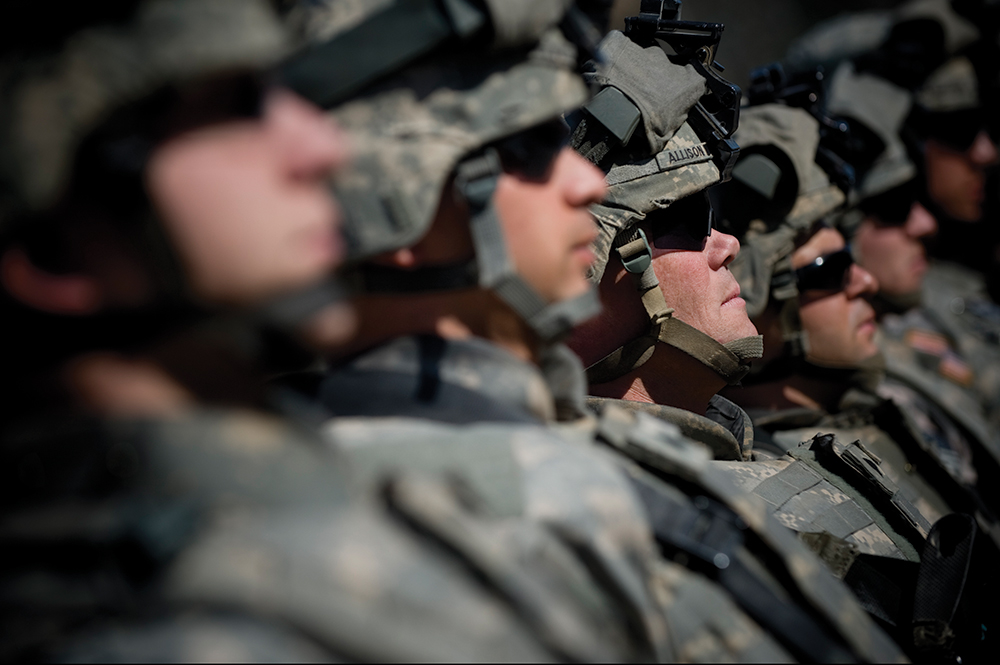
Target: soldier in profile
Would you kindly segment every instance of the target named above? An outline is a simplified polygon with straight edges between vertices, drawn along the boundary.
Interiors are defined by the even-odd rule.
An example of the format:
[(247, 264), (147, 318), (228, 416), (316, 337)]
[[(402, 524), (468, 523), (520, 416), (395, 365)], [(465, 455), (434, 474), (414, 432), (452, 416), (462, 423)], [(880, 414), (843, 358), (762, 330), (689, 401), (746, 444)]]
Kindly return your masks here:
[[(329, 176), (347, 162), (346, 138), (316, 107), (275, 80), (274, 68), (290, 51), (290, 40), (267, 3), (242, 0), (146, 0), (81, 11), (66, 2), (57, 34), (50, 32), (52, 3), (28, 11), (20, 38), (4, 44), (0, 155), (0, 279), (8, 344), (3, 353), (5, 383), (0, 445), (4, 474), (1, 654), (8, 659), (116, 661), (293, 660), (531, 660), (624, 658), (595, 617), (603, 608), (579, 599), (578, 569), (533, 523), (489, 520), (460, 501), (472, 497), (431, 473), (395, 473), (375, 489), (348, 475), (337, 447), (319, 439), (307, 408), (265, 386), (269, 372), (303, 356), (295, 334), (305, 322), (321, 327), (328, 341), (351, 331), (351, 315), (327, 277), (343, 258), (339, 210), (328, 189)], [(504, 537), (532, 544), (540, 553), (529, 567), (487, 555)]]

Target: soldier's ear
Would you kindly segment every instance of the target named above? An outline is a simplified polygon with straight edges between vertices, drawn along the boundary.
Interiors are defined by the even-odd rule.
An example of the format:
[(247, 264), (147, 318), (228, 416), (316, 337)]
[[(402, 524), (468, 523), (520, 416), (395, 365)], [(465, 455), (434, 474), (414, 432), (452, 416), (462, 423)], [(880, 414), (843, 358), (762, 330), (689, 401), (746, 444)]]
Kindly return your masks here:
[(60, 315), (83, 316), (92, 315), (101, 309), (103, 302), (101, 290), (96, 280), (88, 276), (80, 274), (54, 274), (38, 268), (22, 248), (14, 247), (5, 251), (0, 258), (0, 282), (9, 295), (23, 304), (43, 312)]

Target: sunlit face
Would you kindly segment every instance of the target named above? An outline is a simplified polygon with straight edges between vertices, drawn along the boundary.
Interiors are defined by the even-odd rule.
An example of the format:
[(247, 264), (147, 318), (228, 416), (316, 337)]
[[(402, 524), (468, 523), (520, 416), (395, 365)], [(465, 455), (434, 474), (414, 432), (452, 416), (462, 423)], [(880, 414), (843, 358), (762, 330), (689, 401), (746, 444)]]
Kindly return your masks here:
[(883, 293), (892, 296), (905, 296), (919, 292), (928, 266), (926, 252), (922, 239), (937, 233), (936, 219), (919, 203), (914, 203), (904, 224), (884, 225), (872, 217), (864, 219), (855, 235), (854, 242), (860, 264), (877, 279)]
[(723, 344), (739, 338), (756, 335), (757, 331), (747, 314), (745, 301), (740, 297), (740, 285), (727, 267), (739, 253), (739, 241), (732, 236), (713, 230), (700, 251), (653, 248), (653, 265), (667, 304), (675, 310), (674, 316)]
[(500, 177), (493, 200), (502, 225), (509, 252), (517, 272), (548, 302), (557, 302), (580, 296), (591, 287), (585, 275), (594, 258), (591, 246), (597, 235), (596, 227), (587, 207), (603, 199), (606, 188), (603, 173), (569, 148), (562, 148), (545, 179), (530, 179), (506, 172)]
[[(850, 270), (845, 288), (838, 290), (814, 290), (801, 292), (799, 298), (802, 325), (808, 335), (809, 349), (807, 359), (824, 365), (840, 367), (854, 367), (879, 352), (873, 338), (876, 332), (875, 311), (865, 298), (878, 291), (878, 282), (868, 271), (854, 264)], [(824, 228), (793, 253), (792, 266), (797, 269), (812, 263), (818, 258), (839, 251), (845, 247), (843, 237), (834, 229)]]
[(340, 261), (343, 251), (338, 231), (339, 213), (326, 185), (329, 172), (344, 164), (347, 157), (346, 139), (319, 111), (288, 91), (271, 91), (266, 98), (262, 117), (216, 124), (181, 134), (160, 145), (153, 153), (147, 168), (147, 188), (186, 270), (190, 286), (198, 298), (213, 305), (244, 306), (306, 286), (325, 276)]
[(985, 200), (986, 170), (1000, 161), (997, 148), (986, 131), (981, 131), (968, 149), (962, 152), (931, 138), (925, 142), (925, 159), (928, 192), (933, 201), (950, 217), (960, 221), (971, 222), (979, 221), (983, 215), (983, 204)]

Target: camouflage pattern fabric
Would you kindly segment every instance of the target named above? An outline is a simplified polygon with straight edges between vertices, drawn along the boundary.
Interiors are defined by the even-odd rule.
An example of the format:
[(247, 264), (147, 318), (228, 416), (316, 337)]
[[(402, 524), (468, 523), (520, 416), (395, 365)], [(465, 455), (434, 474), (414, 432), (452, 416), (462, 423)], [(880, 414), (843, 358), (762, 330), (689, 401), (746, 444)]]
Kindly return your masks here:
[(842, 61), (851, 59), (878, 47), (889, 33), (893, 24), (893, 17), (890, 12), (882, 10), (874, 10), (840, 15), (818, 24), (794, 40), (788, 48), (785, 60), (793, 69), (806, 70), (822, 65), (827, 71), (834, 71)]
[[(726, 463), (710, 461), (710, 452), (681, 436), (678, 429), (641, 409), (621, 407), (615, 399), (601, 402), (602, 412), (598, 427), (598, 436), (620, 456), (625, 469), (637, 479), (676, 497), (678, 480), (690, 492), (719, 501), (739, 517), (762, 549), (744, 555), (759, 558), (759, 565), (777, 565), (787, 572), (793, 586), (805, 601), (830, 623), (830, 627), (845, 640), (862, 660), (900, 660), (902, 656), (897, 649), (856, 603), (847, 588), (841, 585), (819, 559), (787, 529), (771, 516), (772, 511), (766, 503), (744, 491), (732, 480)], [(698, 503), (698, 497), (682, 495), (681, 506), (684, 501)]]
[[(894, 399), (898, 402), (902, 399), (913, 403), (910, 413), (935, 422), (918, 421), (926, 437), (941, 442), (942, 463), (961, 482), (975, 485), (976, 475), (971, 467), (973, 454), (970, 445), (996, 462), (1000, 457), (1000, 449), (996, 430), (987, 423), (984, 408), (975, 389), (976, 376), (971, 365), (960, 353), (932, 312), (919, 308), (902, 315), (887, 315), (882, 325), (878, 344), (887, 358), (887, 376), (895, 386)], [(914, 396), (906, 396), (905, 392), (913, 392)]]
[(834, 73), (829, 88), (828, 109), (830, 113), (860, 122), (877, 134), (886, 146), (852, 194), (850, 204), (854, 205), (859, 201), (890, 190), (914, 178), (917, 174), (917, 168), (909, 158), (906, 147), (900, 137), (900, 130), (913, 105), (913, 95), (908, 91), (872, 74), (857, 72), (851, 62), (843, 63)]
[[(618, 400), (591, 396), (587, 398), (587, 405), (595, 411), (601, 412), (607, 404), (611, 404), (631, 412), (642, 412), (678, 427), (683, 435), (706, 446), (712, 453), (713, 458), (719, 460), (734, 460), (749, 461), (753, 454), (753, 430), (748, 417), (740, 408), (719, 396), (713, 396), (713, 403), (724, 402), (738, 411), (740, 415), (738, 426), (727, 427), (714, 420), (680, 408), (625, 400)], [(715, 410), (728, 410), (726, 405)]]
[(603, 275), (614, 240), (622, 230), (630, 228), (644, 219), (649, 212), (667, 208), (675, 202), (720, 181), (720, 175), (705, 144), (686, 122), (657, 154), (636, 162), (613, 166), (607, 174), (608, 192), (603, 202), (590, 208), (599, 229), (599, 235), (594, 244), (595, 262), (589, 272), (589, 278), (596, 283)]
[(955, 53), (979, 38), (980, 34), (979, 26), (974, 25), (965, 17), (955, 12), (953, 0), (912, 0), (895, 9), (896, 20), (929, 19), (936, 21), (944, 29), (946, 53)]
[(172, 83), (181, 83), (219, 72), (261, 69), (275, 63), (290, 47), (283, 29), (264, 0), (147, 0), (140, 3), (131, 24), (95, 27), (76, 33), (58, 54), (37, 56), (14, 67), (0, 68), (0, 88), (5, 96), (0, 123), (0, 229), (16, 215), (37, 212), (54, 203), (64, 190), (78, 143), (112, 111)]
[(788, 49), (786, 59), (795, 68), (805, 70), (820, 64), (832, 72), (843, 60), (848, 60), (877, 48), (888, 35), (893, 25), (901, 21), (916, 19), (930, 19), (936, 21), (944, 30), (946, 52), (952, 54), (975, 41), (979, 36), (979, 29), (968, 20), (954, 11), (951, 0), (911, 0), (889, 11), (879, 10), (856, 12), (841, 15), (820, 23), (796, 39)]
[(916, 93), (916, 103), (928, 111), (934, 113), (946, 113), (980, 107), (979, 82), (972, 62), (966, 57), (954, 57), (935, 70)]
[(719, 462), (719, 467), (744, 490), (762, 499), (771, 509), (771, 515), (783, 525), (800, 534), (828, 534), (854, 545), (858, 552), (894, 558), (907, 559), (902, 549), (876, 520), (880, 515), (871, 507), (862, 507), (855, 498), (841, 490), (822, 474), (800, 460), (778, 459), (757, 461), (751, 464)]
[[(207, 412), (172, 421), (30, 422), (6, 431), (2, 445), (5, 497), (1, 534), (7, 564), (2, 577), (3, 651), (6, 658), (153, 660), (176, 659), (525, 660), (622, 658), (604, 625), (588, 621), (608, 614), (595, 597), (570, 606), (563, 595), (579, 588), (580, 567), (559, 558), (537, 528), (519, 534), (459, 502), (456, 489), (430, 474), (396, 474), (385, 486), (379, 502), (351, 493), (342, 460), (310, 435), (254, 413)], [(498, 542), (518, 541), (529, 565), (508, 566), (486, 586), (476, 563), (490, 562)]]
[[(619, 469), (638, 473), (630, 461), (616, 454), (608, 459), (610, 439), (629, 450), (652, 449), (682, 465), (678, 472), (690, 480), (697, 477), (682, 469), (695, 468), (708, 458), (703, 449), (683, 437), (678, 430), (650, 417), (637, 417), (620, 410), (595, 422), (594, 417), (559, 424), (539, 422), (533, 425), (497, 414), (520, 411), (536, 419), (541, 412), (534, 388), (529, 392), (510, 390), (515, 384), (536, 385), (542, 375), (533, 367), (478, 340), (448, 341), (446, 350), (436, 352), (435, 390), (420, 390), (420, 367), (430, 366), (419, 360), (421, 344), (399, 339), (385, 348), (360, 355), (327, 378), (343, 373), (337, 381), (328, 383), (341, 396), (364, 385), (364, 396), (356, 403), (380, 402), (393, 395), (389, 405), (408, 417), (375, 417), (347, 414), (332, 393), (327, 393), (327, 405), (342, 414), (329, 422), (327, 431), (349, 451), (355, 468), (373, 476), (398, 466), (443, 469), (471, 484), (480, 496), (494, 497), (504, 511), (517, 512), (508, 498), (515, 490), (502, 490), (504, 481), (517, 483), (526, 498), (522, 509), (574, 544), (573, 548), (605, 572), (602, 576), (643, 628), (647, 641), (658, 634), (651, 627), (663, 624), (670, 637), (655, 643), (657, 655), (674, 659), (750, 659), (763, 652), (785, 660), (788, 654), (715, 583), (657, 556), (641, 504)], [(436, 419), (455, 412), (436, 403), (448, 395), (454, 396), (449, 384), (459, 384), (488, 400), (507, 403), (507, 409), (493, 408), (492, 423), (466, 424)], [(491, 450), (513, 449), (517, 473), (506, 474)], [(865, 633), (873, 628), (862, 620), (861, 642), (873, 649), (885, 638)], [(386, 385), (395, 381), (409, 386), (406, 401)], [(425, 420), (420, 420), (406, 402), (423, 404)], [(769, 534), (762, 511), (752, 519)], [(668, 485), (662, 486), (685, 503), (692, 501)], [(365, 382), (360, 375), (370, 371), (378, 380)], [(561, 374), (582, 371), (577, 362)], [(733, 448), (740, 454), (734, 435), (727, 432)], [(795, 552), (811, 558), (796, 542)], [(385, 372), (393, 365), (396, 369), (395, 379)], [(814, 562), (794, 570), (811, 570)], [(377, 412), (375, 407), (365, 406), (365, 413)], [(853, 610), (840, 608), (855, 619)], [(895, 659), (891, 648), (885, 657)]]
[[(530, 8), (524, 2), (490, 4), (494, 25), (500, 50), (487, 50), (487, 43), (426, 58), (368, 89), (334, 109), (330, 114), (351, 136), (355, 149), (352, 163), (339, 174), (332, 186), (349, 219), (345, 231), (350, 259), (361, 261), (391, 249), (410, 246), (426, 234), (434, 218), (442, 192), (459, 161), (485, 145), (557, 117), (585, 102), (588, 90), (576, 71), (576, 48), (554, 27), (568, 4), (565, 0), (545, 0)], [(323, 27), (319, 32), (336, 37), (344, 28), (332, 19), (357, 20), (363, 17), (327, 14), (323, 4), (312, 22)]]
[(842, 206), (846, 198), (814, 161), (820, 138), (818, 122), (804, 110), (773, 104), (745, 108), (741, 115), (740, 129), (734, 135), (744, 154), (752, 154), (754, 146), (774, 146), (782, 150), (793, 163), (798, 181), (798, 195), (792, 209), (778, 227), (772, 230), (752, 226), (741, 240), (741, 251), (729, 267), (740, 284), (742, 297), (747, 301), (747, 313), (752, 319), (762, 314), (771, 297), (772, 277), (777, 273), (790, 271), (790, 264), (785, 265), (795, 247), (795, 241), (817, 221)]
[[(753, 451), (754, 428), (749, 415), (731, 402), (725, 401), (741, 413), (747, 422), (741, 428), (748, 454), (736, 458), (719, 444), (725, 440), (719, 433), (728, 429), (707, 418), (682, 409), (629, 401), (589, 398), (588, 403), (598, 410), (607, 404), (614, 404), (629, 411), (643, 413), (677, 426), (683, 434), (708, 447), (716, 461), (712, 466), (745, 491), (753, 493), (763, 501), (778, 521), (798, 533), (826, 533), (855, 544), (860, 552), (898, 558), (906, 558), (894, 538), (888, 535), (886, 520), (853, 488), (841, 489), (830, 483), (829, 474), (821, 473), (786, 455), (778, 459), (755, 458)], [(911, 560), (914, 556), (912, 547), (907, 547)], [(729, 440), (735, 442), (735, 437), (730, 433)]]
[[(819, 434), (832, 434), (841, 442), (861, 441), (880, 461), (880, 468), (891, 482), (899, 488), (902, 498), (914, 505), (926, 521), (932, 524), (943, 516), (953, 511), (941, 493), (922, 474), (922, 463), (918, 466), (910, 456), (918, 454), (919, 450), (908, 450), (877, 423), (872, 409), (868, 408), (845, 409), (833, 416), (817, 413), (813, 425), (801, 426), (801, 414), (794, 414), (792, 427), (785, 427), (780, 412), (768, 417), (765, 427), (779, 445), (791, 449)], [(903, 419), (900, 410), (896, 408), (891, 411), (898, 426), (903, 426), (910, 437), (916, 437), (916, 430), (907, 419)], [(755, 427), (762, 428), (762, 424), (755, 420)]]
[(642, 48), (619, 31), (610, 31), (599, 47), (606, 61), (596, 66), (595, 71), (586, 75), (588, 83), (601, 88), (612, 87), (622, 92), (639, 110), (648, 147), (653, 154), (660, 152), (685, 121), (688, 112), (707, 91), (707, 82), (691, 65), (681, 66), (672, 64), (660, 46)]
[(959, 355), (974, 362), (974, 383), (972, 389), (986, 410), (988, 423), (993, 431), (1000, 429), (1000, 309), (987, 294), (982, 274), (954, 263), (933, 262), (925, 276), (922, 296), (923, 308), (936, 324), (939, 332), (947, 337)]
[[(561, 20), (575, 0), (483, 0), (493, 27), (493, 42), (487, 45), (498, 50), (523, 46), (533, 43), (546, 31)], [(333, 39), (390, 5), (390, 0), (311, 0), (296, 4), (290, 15), (290, 22), (311, 43)]]
[[(684, 624), (669, 624), (664, 616), (675, 600), (673, 589), (697, 588), (698, 582), (684, 582), (683, 572), (664, 564), (657, 553), (643, 510), (625, 476), (594, 446), (591, 425), (576, 423), (553, 430), (540, 417), (553, 417), (555, 407), (538, 408), (547, 393), (542, 375), (532, 366), (482, 340), (449, 341), (437, 351), (432, 391), (419, 380), (430, 347), (406, 337), (360, 356), (327, 376), (323, 389), (325, 405), (340, 416), (327, 423), (325, 430), (367, 485), (399, 468), (428, 471), (456, 478), (490, 503), (483, 510), (508, 521), (522, 517), (538, 522), (586, 562), (605, 598), (615, 599), (618, 610), (607, 626), (626, 626), (633, 657), (668, 659), (716, 657), (722, 647), (726, 659), (749, 660), (752, 653), (764, 652), (786, 661), (785, 652), (757, 628), (753, 638), (728, 639), (710, 649), (700, 645), (724, 623), (750, 632), (754, 624), (720, 592), (713, 594), (713, 609), (692, 607)], [(488, 411), (480, 409), (486, 422), (462, 422), (457, 411), (440, 403), (464, 398), (458, 387), (499, 405)], [(523, 560), (522, 544), (510, 539), (493, 543), (496, 560)], [(353, 392), (358, 401), (336, 399)], [(403, 416), (384, 415), (394, 410)], [(398, 393), (392, 384), (404, 386)], [(369, 372), (376, 380), (365, 380)]]

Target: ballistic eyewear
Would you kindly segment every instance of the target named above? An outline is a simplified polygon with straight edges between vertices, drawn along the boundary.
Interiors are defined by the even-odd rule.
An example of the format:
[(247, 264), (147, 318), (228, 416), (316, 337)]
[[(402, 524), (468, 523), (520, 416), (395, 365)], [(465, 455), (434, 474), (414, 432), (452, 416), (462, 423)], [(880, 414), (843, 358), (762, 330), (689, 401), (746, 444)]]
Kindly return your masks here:
[(838, 291), (846, 289), (850, 281), (851, 267), (855, 264), (849, 246), (841, 250), (819, 257), (809, 264), (795, 270), (798, 289), (801, 292), (813, 290)]
[(947, 147), (957, 152), (964, 153), (970, 149), (981, 132), (989, 132), (993, 141), (997, 141), (996, 123), (991, 123), (986, 110), (981, 108), (977, 108), (946, 112), (915, 114), (913, 122), (920, 134), (943, 144)]
[(648, 215), (646, 221), (652, 246), (659, 249), (702, 251), (708, 238), (716, 224), (714, 212), (707, 193), (703, 191), (677, 201), (665, 210), (658, 210)]
[(913, 179), (904, 184), (865, 200), (859, 204), (859, 208), (865, 213), (875, 218), (876, 224), (881, 227), (901, 226), (906, 224), (914, 204), (920, 202), (922, 193), (918, 179)]

